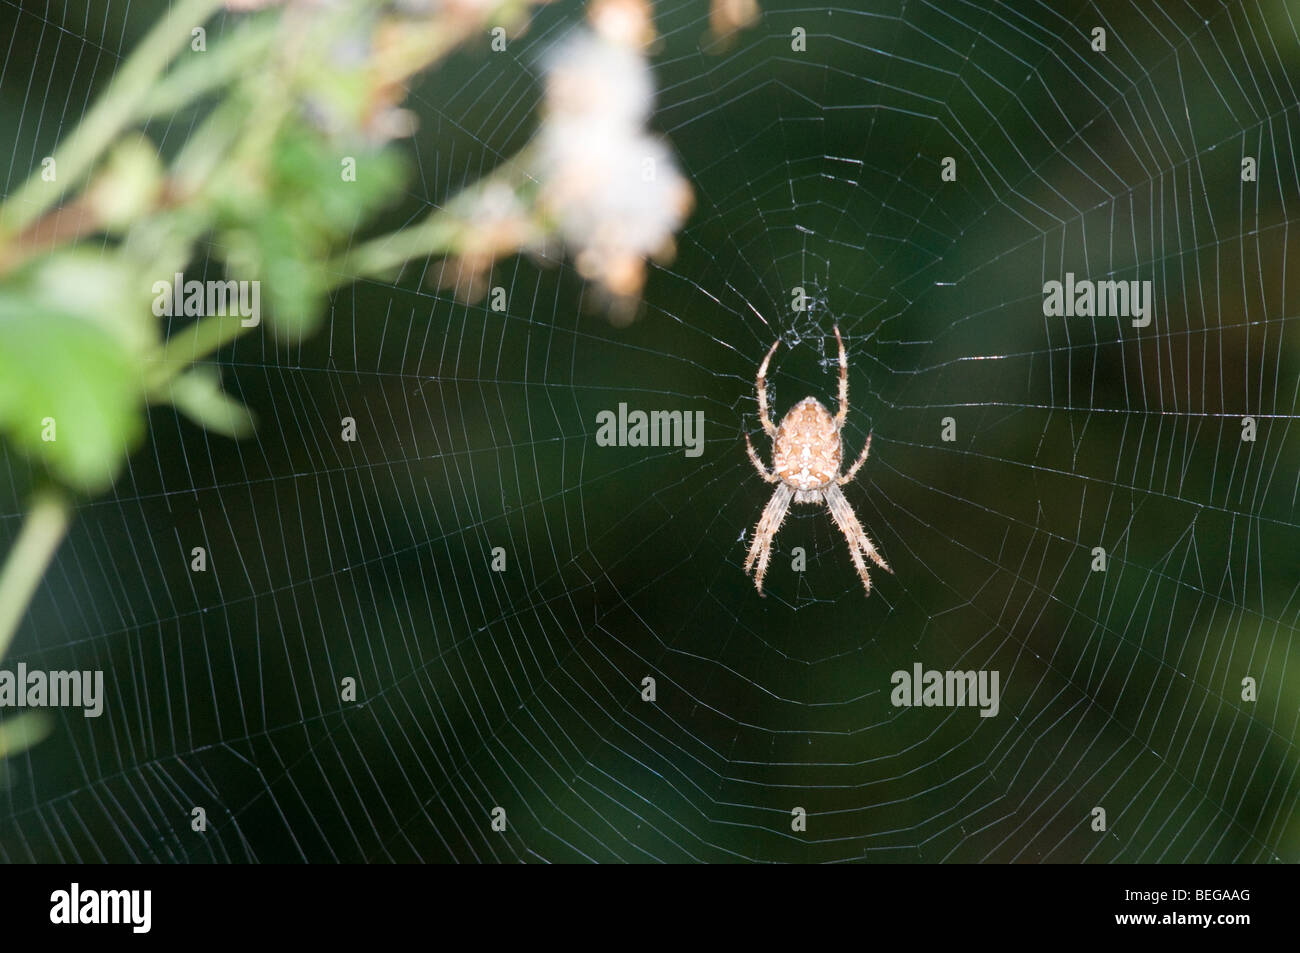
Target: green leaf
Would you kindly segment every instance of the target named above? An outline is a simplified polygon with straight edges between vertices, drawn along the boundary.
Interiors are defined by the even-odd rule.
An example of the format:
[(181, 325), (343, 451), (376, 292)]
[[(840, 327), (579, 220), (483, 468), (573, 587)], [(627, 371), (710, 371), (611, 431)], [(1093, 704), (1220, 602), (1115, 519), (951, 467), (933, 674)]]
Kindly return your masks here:
[(149, 311), (152, 297), (150, 276), (139, 273), (120, 256), (110, 256), (83, 246), (61, 250), (37, 260), (14, 277), (11, 292), (17, 296), (39, 304), (34, 306), (41, 310), (76, 316), (98, 325), (122, 344), (131, 355), (143, 359), (158, 345), (159, 324)]
[(220, 372), (214, 367), (203, 366), (193, 368), (173, 381), (170, 387), (170, 400), (177, 409), (203, 428), (238, 440), (252, 433), (255, 423), (252, 413), (243, 403), (233, 398), (221, 388)]
[(317, 230), (323, 230), (335, 239), (349, 234), (363, 224), (368, 214), (397, 197), (409, 172), (405, 158), (394, 149), (351, 149), (344, 151), (356, 161), (356, 181), (343, 180), (340, 148), (299, 127), (291, 126), (278, 142), (273, 156), (272, 175), (281, 196), (291, 193), (302, 214), (312, 221)]
[(295, 340), (311, 332), (323, 317), (327, 285), (322, 236), (314, 232), (305, 217), (269, 209), (256, 223), (255, 232), (261, 263), (260, 271), (276, 332)]
[(141, 371), (128, 343), (98, 322), (49, 308), (48, 304), (0, 291), (0, 429), (15, 447), (42, 462), (54, 475), (73, 488), (94, 493), (110, 485), (126, 457), (143, 435)]
[(49, 734), (52, 726), (52, 720), (44, 712), (25, 712), (0, 722), (0, 759), (19, 753), (37, 744)]
[[(333, 277), (327, 269), (331, 256), (361, 228), (371, 213), (397, 195), (407, 174), (407, 163), (395, 149), (343, 148), (323, 140), (319, 133), (300, 122), (289, 123), (275, 141), (264, 181), (234, 178), (220, 189), (216, 207), (218, 247), (224, 250), (227, 272), (231, 277), (260, 279), (273, 330), (282, 338), (296, 340), (313, 331), (322, 319)], [(356, 181), (344, 180), (342, 161), (342, 155), (356, 158)]]
[(136, 134), (125, 137), (110, 152), (102, 170), (88, 188), (86, 197), (102, 225), (112, 232), (120, 232), (151, 211), (160, 197), (163, 189), (163, 170), (155, 147), (146, 137)]

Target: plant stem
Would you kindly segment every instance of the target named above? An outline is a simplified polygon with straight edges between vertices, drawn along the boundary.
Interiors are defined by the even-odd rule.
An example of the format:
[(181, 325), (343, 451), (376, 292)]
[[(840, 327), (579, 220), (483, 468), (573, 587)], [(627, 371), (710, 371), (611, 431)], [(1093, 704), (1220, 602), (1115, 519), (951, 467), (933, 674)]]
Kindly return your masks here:
[(65, 535), (70, 521), (71, 507), (67, 499), (56, 491), (47, 490), (40, 493), (34, 498), (19, 535), (8, 555), (0, 574), (0, 658), (4, 657), (32, 598), (54, 554)]
[(262, 65), (269, 57), (269, 49), (279, 24), (278, 13), (270, 13), (245, 23), (204, 56), (191, 58), (178, 64), (161, 82), (149, 89), (147, 95), (141, 98), (131, 118), (134, 124), (157, 116), (171, 116), (205, 96), (231, 83), (250, 67)]
[[(382, 275), (415, 258), (447, 252), (453, 249), (455, 240), (462, 230), (460, 223), (435, 216), (421, 225), (391, 233), (360, 246), (334, 264), (332, 284), (334, 290), (361, 277)], [(203, 317), (167, 338), (152, 371), (149, 383), (150, 390), (157, 395), (176, 377), (193, 364), (213, 354), (248, 331), (239, 315)]]
[(452, 251), (465, 230), (463, 224), (445, 215), (435, 214), (419, 225), (405, 228), (362, 244), (331, 264), (332, 288), (337, 288), (363, 277), (377, 277), (393, 271), (411, 260)]
[[(462, 223), (444, 214), (436, 214), (419, 225), (397, 231), (365, 243), (335, 261), (332, 267), (331, 289), (336, 289), (362, 277), (380, 276), (414, 259), (452, 251), (465, 228)], [(214, 316), (194, 322), (169, 337), (153, 367), (149, 382), (150, 391), (157, 395), (176, 377), (196, 362), (210, 356), (248, 331), (239, 315)]]
[(214, 353), (243, 334), (250, 329), (243, 326), (240, 315), (214, 316), (195, 321), (167, 339), (156, 365), (156, 372), (150, 382), (151, 388), (155, 390), (163, 387), (192, 364)]
[[(475, 206), (489, 189), (503, 185), (518, 193), (521, 181), (526, 189), (533, 178), (528, 171), (531, 159), (531, 152), (526, 149), (503, 162), (481, 179), (466, 187), (439, 210), (432, 212), (422, 222), (365, 242), (330, 262), (331, 291), (363, 277), (381, 277), (389, 275), (410, 261), (435, 255), (446, 255), (465, 250), (466, 240), (472, 236), (477, 226), (473, 223)], [(507, 253), (507, 249), (498, 246), (495, 253), (499, 255)]]
[(54, 155), (57, 181), (46, 182), (38, 169), (0, 208), (0, 233), (13, 234), (22, 230), (84, 178), (105, 148), (113, 142), (135, 115), (143, 99), (148, 96), (159, 76), (179, 50), (191, 40), (191, 28), (200, 26), (223, 0), (179, 0), (165, 17), (148, 33), (115, 76), (107, 90)]

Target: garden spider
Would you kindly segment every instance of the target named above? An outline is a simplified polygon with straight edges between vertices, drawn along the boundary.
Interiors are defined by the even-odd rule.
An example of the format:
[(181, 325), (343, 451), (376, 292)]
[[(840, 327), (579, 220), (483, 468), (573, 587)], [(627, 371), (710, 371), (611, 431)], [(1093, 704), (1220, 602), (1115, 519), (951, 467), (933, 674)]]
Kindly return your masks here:
[(769, 363), (781, 340), (775, 341), (758, 369), (756, 384), (760, 421), (773, 443), (773, 470), (765, 468), (746, 433), (748, 457), (766, 482), (778, 484), (759, 520), (743, 570), (748, 573), (757, 559), (755, 585), (760, 594), (770, 555), (771, 543), (791, 503), (824, 503), (848, 542), (850, 554), (868, 596), (872, 587), (863, 554), (884, 570), (893, 573), (859, 522), (840, 487), (850, 482), (867, 459), (871, 442), (870, 433), (860, 457), (844, 475), (838, 473), (842, 460), (842, 430), (848, 411), (848, 366), (842, 339), (837, 326), (833, 329), (838, 343), (839, 370), (838, 413), (834, 416), (816, 399), (810, 396), (797, 403), (775, 428), (767, 412), (766, 376)]

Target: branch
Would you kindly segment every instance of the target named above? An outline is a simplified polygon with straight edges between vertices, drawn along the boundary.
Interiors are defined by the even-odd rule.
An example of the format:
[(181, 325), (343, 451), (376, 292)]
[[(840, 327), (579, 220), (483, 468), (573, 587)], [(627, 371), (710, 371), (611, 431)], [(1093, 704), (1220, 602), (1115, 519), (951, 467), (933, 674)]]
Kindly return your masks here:
[(54, 153), (57, 181), (52, 183), (43, 180), (39, 169), (0, 207), (0, 233), (16, 234), (37, 218), (88, 173), (103, 151), (135, 117), (141, 104), (154, 88), (158, 77), (174, 57), (191, 39), (191, 29), (203, 23), (224, 0), (180, 0), (163, 19), (151, 30), (117, 73), (106, 91), (64, 144)]
[(5, 656), (33, 595), (68, 528), (72, 508), (67, 499), (56, 491), (48, 490), (40, 493), (34, 499), (19, 535), (10, 551), (0, 575), (0, 659)]

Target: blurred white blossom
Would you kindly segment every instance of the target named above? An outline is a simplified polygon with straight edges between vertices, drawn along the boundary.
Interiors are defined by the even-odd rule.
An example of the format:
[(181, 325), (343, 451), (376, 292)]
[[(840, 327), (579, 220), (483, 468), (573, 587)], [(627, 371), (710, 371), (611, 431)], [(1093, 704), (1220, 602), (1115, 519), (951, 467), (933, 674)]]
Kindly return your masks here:
[(692, 189), (678, 170), (672, 151), (662, 140), (644, 129), (652, 108), (653, 84), (648, 67), (638, 49), (582, 30), (551, 53), (548, 65), (544, 122), (537, 139), (536, 172), (540, 185), (540, 207), (573, 253), (582, 276), (598, 282), (619, 299), (639, 294), (644, 280), (644, 259), (671, 255), (674, 236), (693, 204)]
[(590, 0), (587, 12), (588, 19), (597, 33), (609, 40), (631, 47), (646, 48), (655, 43), (657, 36), (653, 23), (650, 3), (646, 0)]
[(584, 29), (579, 29), (574, 35), (551, 50), (546, 59), (545, 117), (548, 127), (559, 133), (578, 126), (614, 134), (639, 131), (649, 117), (653, 103), (654, 86), (647, 64), (635, 49), (603, 38)]

